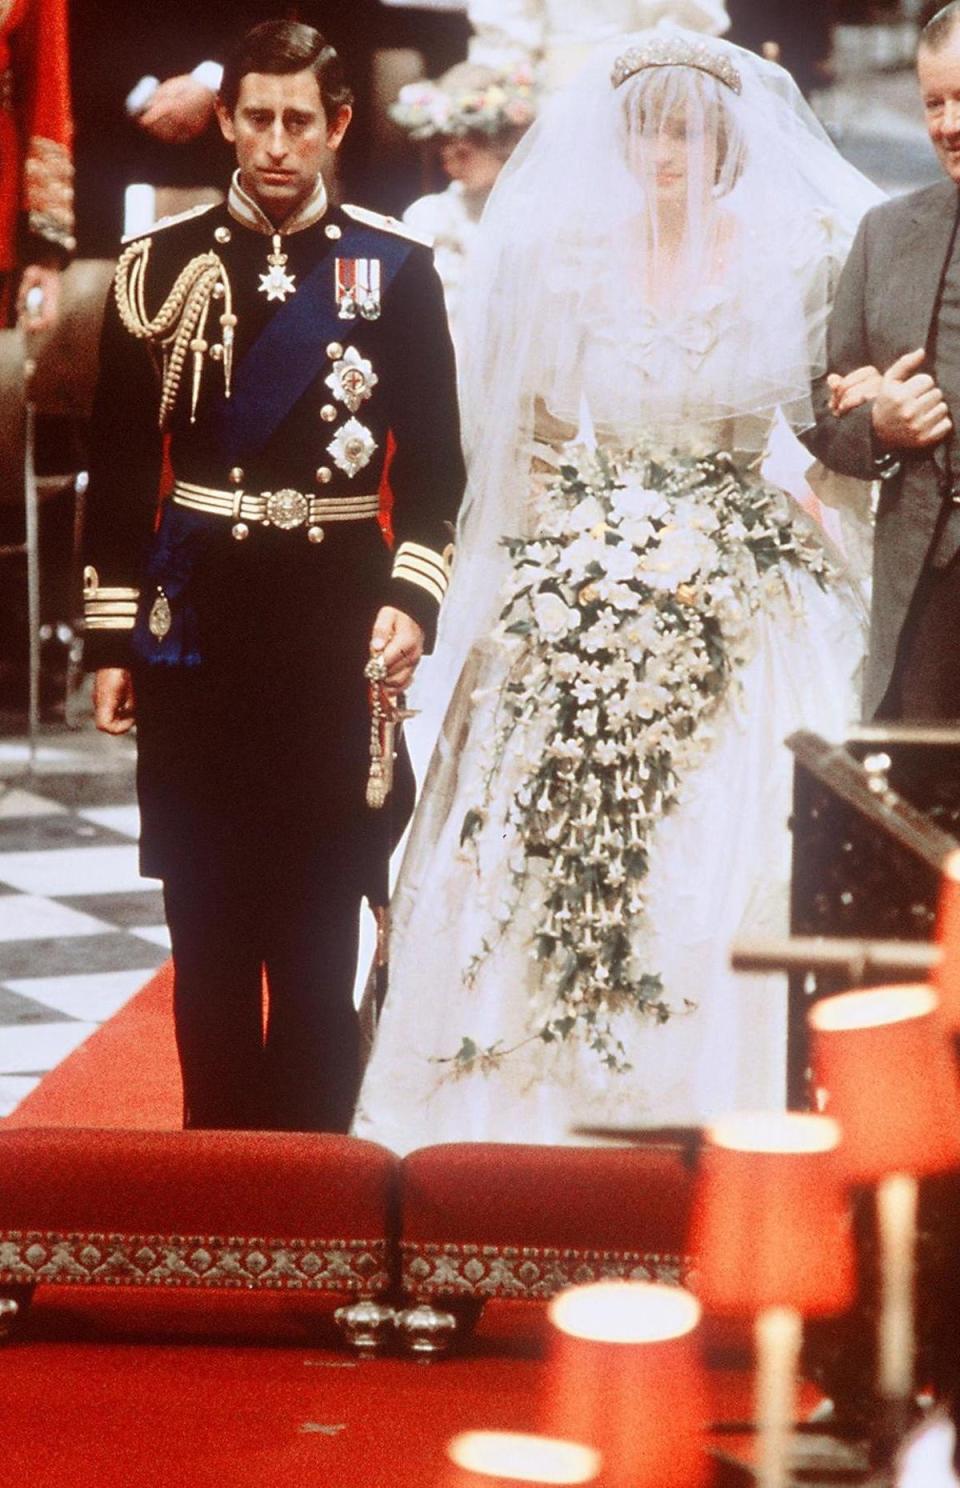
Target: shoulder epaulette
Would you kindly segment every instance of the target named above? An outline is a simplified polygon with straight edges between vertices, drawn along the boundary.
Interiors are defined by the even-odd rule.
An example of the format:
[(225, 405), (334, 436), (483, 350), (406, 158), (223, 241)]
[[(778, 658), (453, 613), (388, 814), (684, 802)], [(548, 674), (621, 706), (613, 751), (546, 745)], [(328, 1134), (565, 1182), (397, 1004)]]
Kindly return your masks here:
[(432, 247), (432, 239), (425, 235), (415, 232), (405, 223), (394, 217), (352, 204), (342, 204), (341, 210), (358, 223), (404, 237), (425, 247)]
[(157, 232), (199, 216), (210, 211), (220, 203), (201, 203), (182, 212), (164, 217), (158, 220), (147, 229), (123, 236), (120, 243), (125, 246), (140, 239), (149, 237)]

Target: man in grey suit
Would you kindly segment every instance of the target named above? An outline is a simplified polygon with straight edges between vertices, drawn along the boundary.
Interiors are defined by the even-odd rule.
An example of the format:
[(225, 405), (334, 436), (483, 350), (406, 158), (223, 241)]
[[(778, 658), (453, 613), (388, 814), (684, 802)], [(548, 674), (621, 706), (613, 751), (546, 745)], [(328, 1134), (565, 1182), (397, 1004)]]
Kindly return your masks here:
[(864, 704), (866, 718), (929, 720), (960, 719), (960, 303), (960, 0), (939, 10), (921, 33), (917, 66), (928, 132), (948, 179), (874, 208), (864, 219), (839, 282), (828, 333), (827, 361), (832, 373), (815, 387), (816, 424), (804, 441), (833, 471), (882, 482), (876, 522), (873, 604)]

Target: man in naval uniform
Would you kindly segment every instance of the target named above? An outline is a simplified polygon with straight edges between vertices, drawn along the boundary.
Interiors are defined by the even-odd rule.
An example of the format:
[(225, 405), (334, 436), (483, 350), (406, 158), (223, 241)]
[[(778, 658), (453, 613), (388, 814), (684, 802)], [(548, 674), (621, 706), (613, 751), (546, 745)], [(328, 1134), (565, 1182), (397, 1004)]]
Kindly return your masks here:
[(463, 486), (453, 355), (431, 253), (390, 219), (327, 202), (320, 169), (349, 126), (352, 104), (335, 51), (309, 26), (277, 20), (249, 31), (227, 64), (218, 103), (219, 123), (239, 162), (226, 203), (188, 216), (126, 245), (105, 324), (93, 429), (85, 600), (88, 665), (95, 670), (96, 726), (111, 734), (137, 726), (142, 872), (162, 879), (175, 967), (175, 1024), (184, 1084), (185, 1125), (343, 1131), (350, 1121), (358, 1073), (358, 1026), (351, 998), (361, 897), (380, 898), (388, 852), (410, 806), (403, 757), (386, 807), (367, 804), (372, 742), (368, 661), (376, 655), (390, 691), (401, 692), (432, 638), (447, 579), (450, 531)]

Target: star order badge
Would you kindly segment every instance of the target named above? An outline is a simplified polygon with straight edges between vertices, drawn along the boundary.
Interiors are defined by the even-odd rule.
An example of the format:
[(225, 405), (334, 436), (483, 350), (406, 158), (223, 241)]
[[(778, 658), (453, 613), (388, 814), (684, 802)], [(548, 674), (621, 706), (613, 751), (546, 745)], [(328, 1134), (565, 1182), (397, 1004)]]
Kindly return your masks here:
[(268, 272), (260, 275), (259, 292), (266, 294), (267, 300), (278, 300), (283, 304), (287, 296), (296, 293), (295, 277), (286, 271), (287, 255), (282, 252), (280, 234), (273, 234), (272, 251), (268, 256)]
[(341, 358), (334, 362), (332, 372), (324, 381), (336, 399), (344, 403), (351, 413), (355, 413), (364, 401), (370, 397), (378, 379), (370, 361), (362, 357), (355, 347), (349, 347)]
[(337, 467), (352, 478), (369, 463), (378, 446), (370, 431), (355, 418), (351, 418), (340, 428), (332, 441), (328, 444), (327, 449)]
[(340, 319), (355, 319), (358, 315), (367, 320), (378, 319), (381, 309), (381, 263), (379, 259), (355, 258), (339, 258), (335, 260), (336, 300)]

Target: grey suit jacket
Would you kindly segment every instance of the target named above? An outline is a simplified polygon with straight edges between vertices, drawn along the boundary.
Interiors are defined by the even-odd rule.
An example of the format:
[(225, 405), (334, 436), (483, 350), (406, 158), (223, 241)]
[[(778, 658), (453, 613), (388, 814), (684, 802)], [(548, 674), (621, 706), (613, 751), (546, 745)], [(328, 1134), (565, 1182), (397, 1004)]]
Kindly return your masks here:
[[(843, 374), (868, 363), (884, 370), (904, 353), (929, 344), (938, 291), (952, 235), (958, 199), (955, 183), (947, 180), (875, 207), (864, 218), (841, 276), (828, 330), (827, 363), (829, 370)], [(876, 524), (870, 648), (864, 686), (864, 715), (872, 718), (889, 685), (903, 623), (933, 541), (942, 507), (943, 446), (931, 452), (899, 454), (882, 485)], [(869, 481), (884, 473), (872, 435), (870, 403), (839, 419), (829, 412), (829, 395), (824, 377), (813, 388), (816, 423), (803, 440), (828, 468)]]

